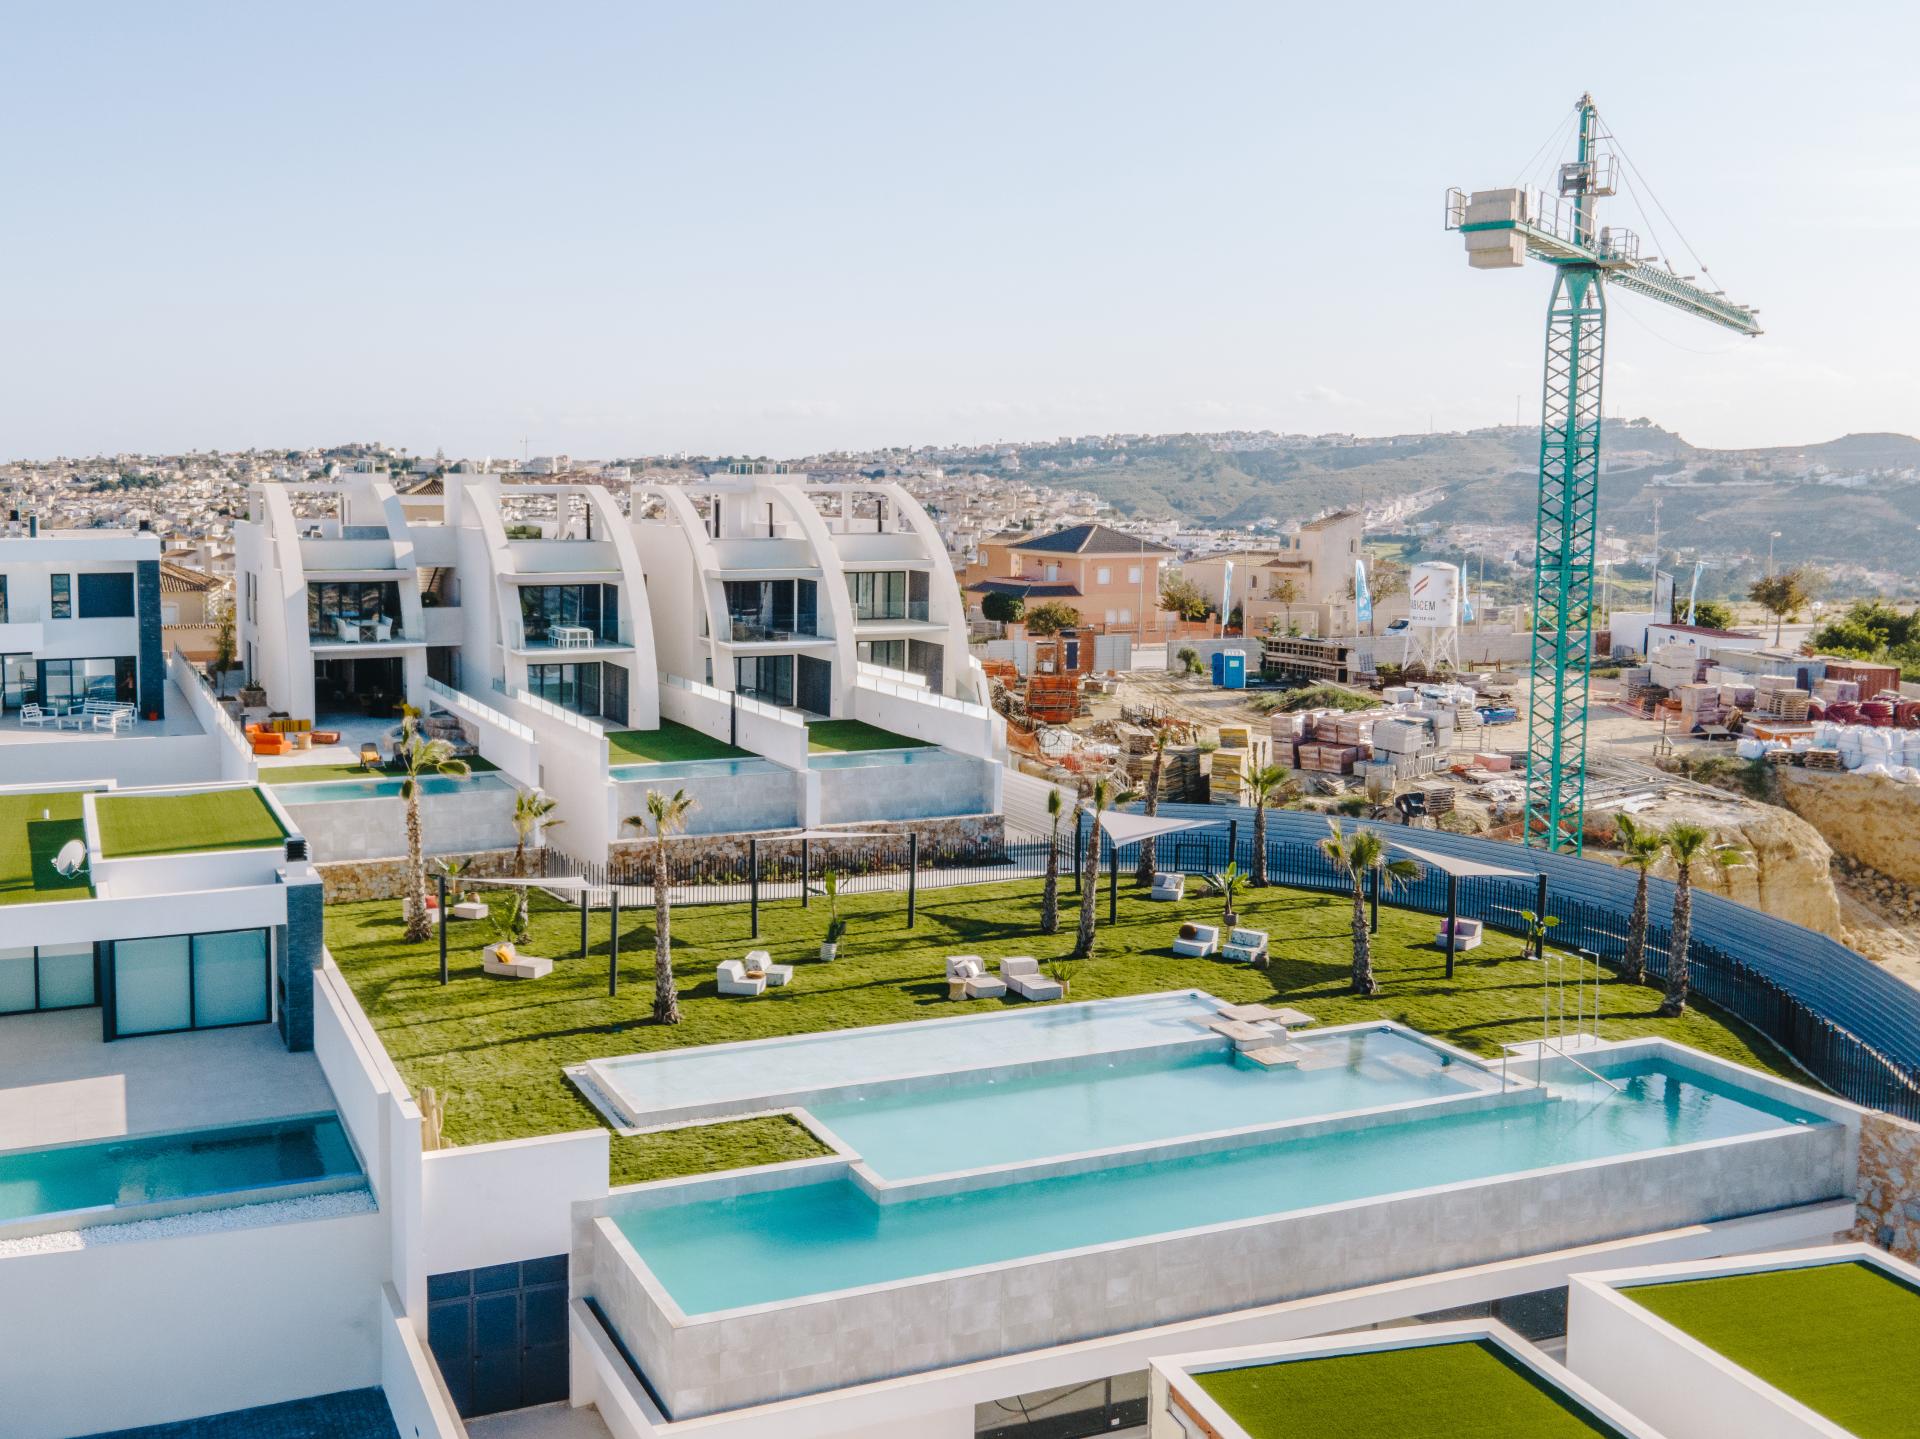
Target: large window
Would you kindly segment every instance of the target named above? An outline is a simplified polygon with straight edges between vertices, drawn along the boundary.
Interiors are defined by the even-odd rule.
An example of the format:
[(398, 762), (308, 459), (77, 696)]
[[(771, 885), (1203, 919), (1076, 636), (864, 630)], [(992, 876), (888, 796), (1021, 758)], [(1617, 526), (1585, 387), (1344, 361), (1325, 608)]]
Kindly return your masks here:
[(107, 1035), (113, 1038), (260, 1023), (269, 1020), (270, 955), (266, 929), (241, 930), (123, 940), (111, 944), (106, 972), (110, 977)]
[(7, 576), (0, 574), (0, 624), (8, 623), (8, 583)]
[(554, 644), (553, 630), (561, 626), (583, 628), (600, 641), (616, 643), (618, 638), (618, 585), (587, 583), (560, 585), (521, 585), (520, 590), (521, 615), (526, 644), (531, 647)]
[(601, 666), (596, 661), (577, 664), (536, 664), (528, 666), (527, 688), (533, 694), (563, 708), (585, 715), (599, 715), (601, 708)]
[(887, 620), (907, 618), (907, 575), (905, 571), (849, 572), (846, 577), (856, 620)]
[(403, 638), (398, 583), (393, 581), (310, 583), (308, 589), (309, 633), (313, 640), (344, 640), (349, 631), (356, 637), (351, 643)]
[(16, 710), (26, 703), (38, 702), (40, 695), (37, 663), (31, 654), (8, 654), (0, 657), (0, 708)]
[(133, 704), (136, 700), (137, 661), (131, 656), (79, 659), (44, 660), (39, 662), (38, 683), (41, 703), (51, 707), (66, 708), (92, 699)]
[(50, 946), (0, 947), (0, 1015), (91, 1006), (96, 1002), (93, 944), (87, 942)]
[(856, 646), (858, 659), (863, 662), (898, 670), (907, 670), (907, 641), (900, 639), (873, 641), (859, 641)]
[(133, 576), (128, 573), (81, 573), (78, 577), (79, 616), (86, 619), (132, 617), (135, 613)]
[(781, 706), (792, 706), (794, 702), (794, 657), (790, 655), (739, 656), (735, 662), (735, 689), (742, 696)]
[(795, 635), (817, 635), (817, 582), (813, 580), (781, 579), (760, 581), (727, 581), (724, 585), (734, 641), (782, 639)]
[(50, 575), (50, 600), (49, 619), (70, 619), (72, 615), (71, 590), (71, 575), (63, 573)]

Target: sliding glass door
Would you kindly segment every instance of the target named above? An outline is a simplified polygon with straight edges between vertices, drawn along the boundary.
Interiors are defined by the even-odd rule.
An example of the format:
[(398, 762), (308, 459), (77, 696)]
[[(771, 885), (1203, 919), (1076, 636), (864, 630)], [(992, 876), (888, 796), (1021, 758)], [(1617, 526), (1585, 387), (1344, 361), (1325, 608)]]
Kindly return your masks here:
[(261, 1023), (270, 1019), (270, 947), (266, 929), (240, 930), (119, 940), (107, 946), (103, 965), (106, 1039)]

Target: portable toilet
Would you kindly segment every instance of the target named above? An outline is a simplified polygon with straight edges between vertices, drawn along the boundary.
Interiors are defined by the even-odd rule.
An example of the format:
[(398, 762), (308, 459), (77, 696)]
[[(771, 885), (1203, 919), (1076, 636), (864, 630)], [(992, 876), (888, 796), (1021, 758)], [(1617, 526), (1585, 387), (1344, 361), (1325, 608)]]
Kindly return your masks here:
[(1214, 686), (1232, 689), (1244, 689), (1246, 685), (1246, 654), (1241, 650), (1223, 650), (1214, 653), (1211, 658), (1212, 678)]

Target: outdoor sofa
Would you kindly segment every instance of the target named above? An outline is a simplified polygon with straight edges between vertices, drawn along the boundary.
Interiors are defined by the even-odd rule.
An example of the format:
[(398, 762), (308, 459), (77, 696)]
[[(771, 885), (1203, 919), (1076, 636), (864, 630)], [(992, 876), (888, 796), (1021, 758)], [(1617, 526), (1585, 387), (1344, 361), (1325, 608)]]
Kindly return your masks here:
[(1039, 973), (1038, 962), (1036, 958), (1023, 956), (1003, 958), (999, 965), (999, 975), (1009, 989), (1024, 999), (1037, 1001), (1059, 999), (1064, 995), (1064, 988), (1060, 983)]
[(946, 962), (946, 976), (949, 988), (949, 998), (966, 1000), (1004, 996), (1007, 991), (1007, 982), (988, 973), (985, 963), (978, 955), (949, 956)]
[(1214, 953), (1219, 944), (1220, 933), (1218, 927), (1188, 922), (1181, 925), (1173, 944), (1175, 954), (1191, 957), (1203, 957)]
[(1263, 965), (1268, 956), (1269, 934), (1264, 931), (1236, 927), (1231, 930), (1221, 948), (1223, 958), (1232, 961), (1252, 964), (1258, 966)]
[[(1477, 947), (1482, 943), (1483, 929), (1481, 921), (1472, 919), (1459, 919), (1454, 922), (1454, 947), (1456, 951), (1466, 951)], [(1437, 948), (1445, 949), (1448, 944), (1448, 924), (1443, 920), (1434, 942)]]
[(1185, 875), (1177, 872), (1156, 872), (1153, 877), (1153, 881), (1149, 896), (1151, 901), (1181, 901), (1184, 897)]

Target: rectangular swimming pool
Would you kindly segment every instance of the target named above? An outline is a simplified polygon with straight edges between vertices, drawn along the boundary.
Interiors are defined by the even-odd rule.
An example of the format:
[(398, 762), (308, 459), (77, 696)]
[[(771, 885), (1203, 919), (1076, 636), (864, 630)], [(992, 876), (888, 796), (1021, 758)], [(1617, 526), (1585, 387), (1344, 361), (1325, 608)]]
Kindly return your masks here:
[(337, 1114), (325, 1113), (233, 1126), (90, 1141), (0, 1154), (0, 1236), (10, 1236), (361, 1187), (364, 1174)]
[(1198, 991), (1178, 991), (1135, 998), (1069, 1004), (684, 1049), (591, 1062), (583, 1070), (625, 1111), (620, 1117), (628, 1125), (661, 1124), (691, 1112), (707, 1116), (753, 1105), (764, 1108), (782, 1103), (783, 1096), (913, 1076), (1056, 1060), (1198, 1039), (1205, 1033), (1196, 1022), (1217, 1017), (1218, 1002)]
[(1598, 1084), (1554, 1088), (1538, 1102), (1467, 1111), (1439, 1108), (1399, 1121), (1157, 1162), (1143, 1162), (899, 1203), (878, 1204), (849, 1178), (646, 1209), (616, 1216), (617, 1227), (684, 1315), (698, 1316), (1019, 1259), (1410, 1191), (1821, 1123), (1817, 1115), (1664, 1056), (1633, 1060), (1612, 1072), (1620, 1091)]
[[(332, 780), (272, 786), (272, 793), (284, 804), (291, 805), (400, 797), (404, 781), (401, 777), (370, 776), (366, 778)], [(425, 795), (464, 793), (492, 789), (505, 790), (510, 788), (509, 782), (496, 773), (482, 770), (465, 779), (450, 776), (424, 775), (418, 781), (420, 792)]]
[(756, 756), (648, 763), (624, 763), (610, 766), (609, 775), (616, 782), (656, 782), (744, 777), (756, 775), (785, 775), (793, 773), (772, 760)]
[(925, 746), (913, 748), (814, 753), (808, 757), (809, 768), (823, 770), (912, 765), (937, 765), (966, 757), (952, 755), (939, 747)]
[(1139, 1059), (1120, 1054), (1104, 1063), (1015, 1078), (984, 1077), (960, 1084), (808, 1105), (809, 1113), (859, 1154), (866, 1167), (888, 1180), (907, 1179), (1349, 1112), (1497, 1089), (1499, 1081), (1480, 1067), (1399, 1031), (1370, 1028), (1297, 1038), (1298, 1066), (1270, 1070), (1238, 1057), (1223, 1040), (1207, 1048)]

